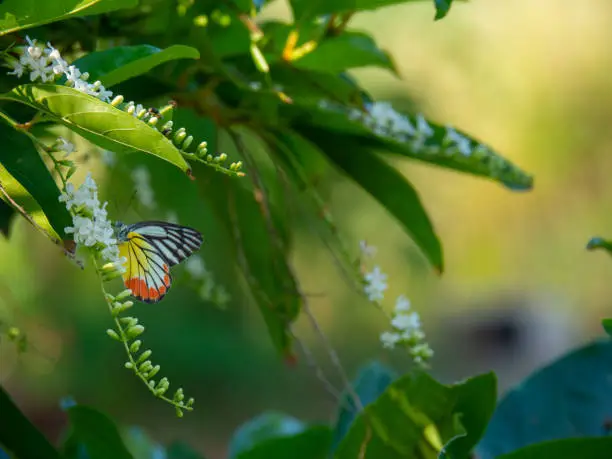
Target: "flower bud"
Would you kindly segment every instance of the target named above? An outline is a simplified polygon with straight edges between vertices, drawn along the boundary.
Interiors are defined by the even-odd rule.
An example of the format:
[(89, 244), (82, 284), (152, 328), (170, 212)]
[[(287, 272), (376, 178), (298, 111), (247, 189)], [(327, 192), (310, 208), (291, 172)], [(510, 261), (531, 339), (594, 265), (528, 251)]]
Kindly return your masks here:
[(121, 104), (124, 100), (124, 96), (122, 95), (118, 95), (111, 101), (111, 105), (114, 107), (116, 107)]
[(140, 348), (142, 344), (142, 341), (140, 340), (136, 340), (131, 344), (129, 349), (130, 353), (134, 354), (137, 353)]
[(147, 110), (143, 108), (138, 112), (136, 116), (138, 119), (142, 119), (147, 113)]
[(148, 376), (150, 378), (154, 376), (158, 373), (160, 369), (160, 365), (156, 365), (149, 371)]
[(182, 148), (184, 150), (186, 150), (191, 144), (193, 140), (193, 136), (189, 135), (185, 140), (183, 143)]
[(128, 339), (132, 339), (138, 336), (144, 332), (145, 328), (141, 325), (135, 325), (135, 326), (128, 328), (126, 332), (126, 335)]
[(109, 329), (107, 329), (106, 332), (108, 336), (118, 341), (122, 341), (120, 337), (115, 330)]
[(141, 354), (137, 360), (137, 363), (143, 362), (151, 356), (152, 352), (151, 350), (146, 350)]

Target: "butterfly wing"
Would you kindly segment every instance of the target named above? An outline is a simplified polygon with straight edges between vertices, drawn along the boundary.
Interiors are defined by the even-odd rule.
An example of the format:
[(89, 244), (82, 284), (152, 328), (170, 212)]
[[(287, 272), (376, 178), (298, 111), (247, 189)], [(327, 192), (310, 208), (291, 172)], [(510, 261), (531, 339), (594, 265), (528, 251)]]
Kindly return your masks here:
[(130, 226), (130, 231), (136, 232), (140, 235), (156, 249), (167, 261), (170, 266), (174, 266), (182, 261), (199, 249), (203, 241), (202, 236), (198, 231), (192, 228), (171, 223), (159, 221), (145, 221)]
[(131, 289), (134, 297), (144, 302), (153, 303), (160, 301), (170, 289), (172, 281), (169, 268), (185, 259), (200, 247), (202, 243), (202, 237), (199, 232), (191, 228), (165, 222), (153, 221), (147, 221), (128, 226), (126, 241), (119, 245), (120, 255), (127, 258), (127, 271), (122, 275), (126, 287)]

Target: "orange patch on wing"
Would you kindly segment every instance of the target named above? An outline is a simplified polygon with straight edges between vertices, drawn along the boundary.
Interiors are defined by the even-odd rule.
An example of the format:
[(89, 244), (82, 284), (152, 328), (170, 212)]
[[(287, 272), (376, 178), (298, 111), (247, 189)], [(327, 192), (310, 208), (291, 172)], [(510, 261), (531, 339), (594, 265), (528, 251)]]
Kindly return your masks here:
[(148, 298), (148, 289), (145, 280), (138, 277), (134, 277), (125, 281), (126, 287), (130, 289), (135, 297), (144, 299)]
[(154, 300), (159, 298), (160, 294), (160, 292), (156, 289), (154, 287), (150, 287), (148, 290), (148, 292), (149, 298)]
[(170, 279), (168, 275), (165, 275), (163, 280), (165, 285), (168, 286), (170, 283)]
[(159, 293), (163, 295), (164, 294), (166, 293), (166, 286), (163, 285), (159, 287)]

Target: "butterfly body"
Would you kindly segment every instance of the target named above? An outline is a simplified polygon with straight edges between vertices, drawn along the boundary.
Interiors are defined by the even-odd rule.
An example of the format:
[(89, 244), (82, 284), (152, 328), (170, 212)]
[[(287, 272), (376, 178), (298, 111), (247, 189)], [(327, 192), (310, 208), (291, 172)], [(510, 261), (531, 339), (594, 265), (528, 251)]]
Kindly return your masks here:
[(120, 256), (126, 259), (125, 265), (126, 271), (123, 275), (124, 285), (132, 290), (132, 294), (136, 299), (149, 303), (159, 302), (168, 292), (172, 283), (170, 267), (179, 263), (199, 249), (203, 241), (201, 234), (195, 229), (171, 223), (160, 221), (145, 221), (134, 224), (128, 225), (116, 221), (115, 229), (119, 247)]

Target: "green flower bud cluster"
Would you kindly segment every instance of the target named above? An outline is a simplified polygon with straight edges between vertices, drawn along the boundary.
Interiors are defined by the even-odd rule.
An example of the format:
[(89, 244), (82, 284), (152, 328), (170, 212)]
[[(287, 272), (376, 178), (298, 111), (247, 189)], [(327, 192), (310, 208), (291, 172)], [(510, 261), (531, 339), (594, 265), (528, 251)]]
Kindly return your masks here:
[(177, 416), (182, 417), (185, 410), (189, 411), (193, 410), (194, 399), (192, 397), (185, 402), (182, 388), (177, 389), (171, 399), (166, 395), (170, 387), (170, 383), (167, 377), (163, 377), (158, 380), (154, 379), (160, 371), (160, 365), (155, 365), (150, 358), (153, 350), (147, 349), (141, 352), (143, 343), (139, 337), (144, 333), (145, 328), (136, 317), (130, 316), (120, 317), (121, 313), (133, 307), (133, 302), (128, 299), (132, 292), (128, 289), (116, 295), (105, 292), (105, 298), (115, 322), (116, 329), (109, 329), (105, 332), (113, 339), (124, 344), (128, 359), (124, 364), (125, 368), (133, 371), (138, 378), (142, 380), (153, 395), (175, 406)]

